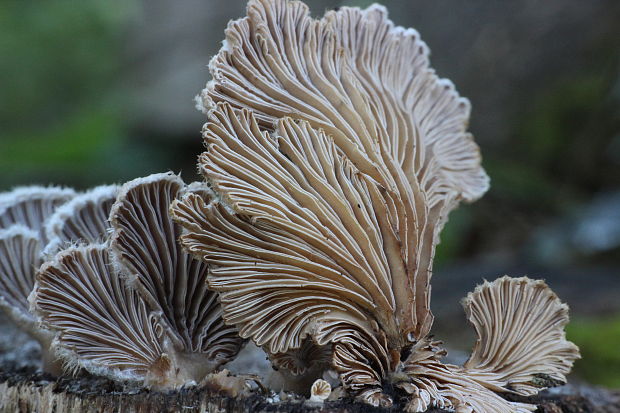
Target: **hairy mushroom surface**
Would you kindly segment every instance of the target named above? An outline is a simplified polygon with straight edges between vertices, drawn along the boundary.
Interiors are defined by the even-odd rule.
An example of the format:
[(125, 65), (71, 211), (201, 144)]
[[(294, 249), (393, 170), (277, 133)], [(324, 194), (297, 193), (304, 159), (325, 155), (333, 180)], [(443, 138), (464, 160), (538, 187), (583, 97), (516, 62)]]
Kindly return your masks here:
[[(195, 186), (186, 187), (180, 178), (169, 172), (129, 181), (120, 188), (109, 215), (110, 235), (104, 242), (70, 247), (60, 252), (41, 268), (37, 276), (37, 285), (31, 297), (32, 305), (44, 326), (56, 332), (55, 346), (69, 367), (81, 368), (117, 380), (128, 380), (159, 388), (172, 388), (196, 382), (236, 355), (243, 341), (234, 327), (223, 324), (216, 292), (207, 290), (205, 279), (206, 265), (182, 251), (177, 241), (181, 228), (168, 217), (169, 204), (177, 196), (191, 190), (200, 195), (202, 189)], [(89, 207), (87, 217), (98, 216), (96, 205), (104, 205), (100, 202)], [(80, 215), (78, 228), (90, 220)], [(82, 212), (87, 202), (75, 203)], [(67, 229), (75, 224), (57, 226)]]
[[(0, 229), (0, 306), (13, 320), (16, 324), (26, 327), (32, 326), (33, 319), (28, 310), (28, 296), (32, 290), (35, 280), (35, 269), (40, 263), (41, 244), (39, 236), (39, 232), (21, 225), (13, 225), (7, 229)], [(32, 332), (37, 330), (35, 327)]]
[[(200, 103), (210, 119), (203, 129), (206, 151), (199, 157), (199, 168), (216, 196), (189, 193), (173, 203), (172, 214), (187, 230), (181, 238), (186, 248), (211, 266), (206, 281), (220, 295), (225, 322), (238, 326), (241, 337), (250, 338), (273, 355), (300, 352), (307, 339), (332, 351), (331, 362), (348, 392), (371, 404), (389, 406), (393, 399), (382, 389), (388, 381), (411, 396), (407, 411), (422, 411), (434, 405), (459, 411), (494, 412), (532, 411), (534, 406), (508, 402), (494, 392), (512, 391), (530, 394), (525, 381), (533, 376), (503, 365), (502, 353), (484, 353), (478, 346), (467, 367), (449, 366), (439, 360), (446, 353), (427, 337), (433, 321), (430, 305), (432, 262), (439, 235), (450, 211), (462, 201), (473, 202), (488, 189), (488, 178), (481, 167), (478, 148), (466, 129), (470, 109), (468, 100), (459, 97), (450, 81), (439, 79), (429, 65), (427, 48), (414, 30), (396, 27), (388, 20), (385, 8), (375, 5), (365, 10), (343, 7), (318, 20), (311, 18), (306, 6), (298, 1), (250, 0), (246, 18), (228, 24), (224, 46), (209, 64), (213, 80), (208, 83)], [(565, 340), (549, 351), (544, 338), (550, 329), (561, 331), (565, 321), (543, 325), (529, 319), (528, 306), (555, 305), (539, 300), (537, 283), (498, 283), (506, 292), (502, 301), (524, 296), (519, 314), (502, 329), (473, 322), (478, 331), (499, 334), (532, 326), (529, 335), (508, 335), (515, 343), (547, 356), (533, 356), (534, 375), (549, 374), (542, 387), (564, 380), (561, 365), (570, 366), (578, 351)], [(494, 320), (504, 315), (496, 309), (511, 303), (493, 301), (494, 307), (481, 303)], [(486, 344), (501, 338), (493, 337), (481, 341)]]

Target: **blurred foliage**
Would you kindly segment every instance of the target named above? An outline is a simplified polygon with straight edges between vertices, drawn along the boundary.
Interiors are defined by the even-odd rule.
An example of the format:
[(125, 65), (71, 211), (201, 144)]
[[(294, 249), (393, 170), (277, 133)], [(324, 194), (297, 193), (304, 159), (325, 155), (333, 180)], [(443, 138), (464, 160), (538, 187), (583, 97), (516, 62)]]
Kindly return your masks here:
[[(0, 55), (5, 57), (0, 62), (1, 81), (0, 120), (2, 127), (0, 139), (0, 164), (4, 170), (0, 180), (0, 187), (8, 187), (18, 182), (48, 182), (56, 178), (65, 179), (73, 174), (76, 178), (72, 183), (79, 183), (97, 163), (103, 153), (120, 144), (125, 137), (119, 114), (123, 101), (115, 86), (121, 66), (120, 52), (124, 26), (132, 14), (131, 2), (86, 0), (78, 2), (65, 0), (50, 2), (5, 1), (0, 8)], [(119, 177), (114, 174), (104, 175), (101, 179)]]
[(580, 347), (582, 359), (577, 362), (574, 370), (576, 374), (591, 383), (605, 385), (614, 388), (620, 388), (620, 314), (619, 316), (603, 319), (581, 319), (573, 320), (567, 327), (567, 337)]
[[(559, 80), (530, 98), (530, 105), (522, 110), (520, 116), (511, 123), (515, 129), (514, 136), (506, 146), (486, 148), (483, 153), (483, 164), (491, 179), (491, 189), (471, 210), (471, 217), (465, 222), (453, 213), (442, 235), (442, 240), (454, 240), (461, 248), (450, 248), (451, 253), (445, 255), (439, 245), (440, 265), (444, 258), (467, 258), (474, 251), (483, 251), (488, 248), (511, 248), (526, 244), (533, 231), (551, 220), (574, 215), (576, 211), (601, 191), (616, 190), (620, 185), (620, 161), (620, 145), (614, 146), (614, 139), (620, 139), (620, 98), (614, 95), (614, 82), (618, 82), (618, 64), (597, 69), (595, 73)], [(616, 249), (614, 262), (618, 263), (620, 250)], [(596, 261), (599, 257), (593, 256), (591, 260)]]

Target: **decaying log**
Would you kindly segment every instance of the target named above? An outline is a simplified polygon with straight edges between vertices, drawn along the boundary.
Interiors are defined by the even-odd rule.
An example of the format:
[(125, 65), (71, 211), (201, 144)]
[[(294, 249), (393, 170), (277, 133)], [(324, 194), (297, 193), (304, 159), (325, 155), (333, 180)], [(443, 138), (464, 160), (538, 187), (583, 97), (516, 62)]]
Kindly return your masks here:
[[(31, 412), (43, 413), (86, 412), (133, 412), (234, 413), (240, 412), (303, 413), (309, 412), (352, 413), (356, 412), (389, 413), (401, 411), (399, 405), (389, 409), (375, 408), (348, 400), (328, 402), (322, 405), (310, 403), (303, 398), (293, 397), (287, 401), (280, 401), (278, 396), (266, 397), (258, 386), (248, 395), (234, 397), (219, 385), (212, 383), (193, 388), (167, 392), (160, 392), (126, 388), (106, 379), (90, 377), (72, 378), (53, 378), (51, 375), (22, 371), (0, 373), (0, 412), (22, 413)], [(585, 386), (568, 386), (562, 389), (543, 393), (535, 398), (518, 400), (538, 403), (540, 413), (570, 413), (574, 412), (587, 413), (620, 413), (620, 393), (603, 390)], [(429, 413), (443, 413), (443, 410), (429, 410)]]

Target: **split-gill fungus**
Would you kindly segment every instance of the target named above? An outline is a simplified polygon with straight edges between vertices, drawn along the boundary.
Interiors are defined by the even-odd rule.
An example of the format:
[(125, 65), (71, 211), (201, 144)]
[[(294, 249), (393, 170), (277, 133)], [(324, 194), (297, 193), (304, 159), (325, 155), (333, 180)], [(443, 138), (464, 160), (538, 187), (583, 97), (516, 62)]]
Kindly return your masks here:
[(236, 355), (242, 343), (236, 329), (223, 323), (216, 293), (207, 290), (206, 279), (207, 266), (183, 251), (177, 241), (181, 229), (168, 215), (169, 204), (178, 196), (192, 190), (202, 193), (201, 185), (186, 186), (178, 176), (167, 172), (133, 180), (121, 186), (110, 213), (108, 237), (95, 242), (77, 244), (62, 250), (40, 268), (31, 300), (34, 313), (38, 315), (44, 328), (55, 333), (53, 347), (68, 369), (80, 369), (121, 381), (133, 381), (148, 387), (173, 388), (197, 382)]
[[(563, 334), (569, 311), (543, 281), (505, 277), (481, 285), (462, 302), (478, 338), (470, 357), (461, 367), (443, 362), (442, 343), (432, 338), (431, 279), (434, 252), (449, 214), (461, 202), (474, 202), (488, 190), (489, 180), (481, 165), (479, 150), (467, 128), (470, 106), (449, 81), (439, 78), (429, 64), (428, 49), (414, 30), (393, 26), (381, 5), (363, 9), (343, 7), (328, 12), (321, 20), (311, 18), (303, 2), (281, 0), (251, 0), (247, 17), (230, 23), (222, 49), (209, 64), (212, 77), (198, 102), (209, 118), (203, 134), (207, 150), (199, 157), (199, 169), (207, 182), (187, 185), (171, 172), (139, 178), (120, 186), (102, 186), (78, 195), (71, 189), (30, 187), (0, 195), (0, 308), (42, 343), (44, 369), (57, 373), (81, 370), (148, 387), (168, 389), (196, 383), (236, 356), (246, 338), (263, 348), (288, 388), (309, 392), (313, 404), (345, 394), (379, 407), (405, 400), (405, 411), (421, 412), (433, 407), (480, 413), (535, 411), (534, 405), (506, 400), (505, 394), (528, 396), (565, 381), (579, 350)], [(213, 375), (234, 388), (244, 382), (223, 372)], [(327, 381), (329, 370), (337, 372), (342, 386)]]
[(433, 321), (430, 304), (433, 255), (449, 213), (462, 201), (473, 202), (488, 190), (488, 178), (481, 166), (478, 147), (466, 130), (470, 109), (469, 102), (457, 94), (451, 82), (439, 78), (429, 65), (428, 50), (416, 31), (393, 26), (383, 7), (375, 5), (365, 10), (343, 7), (316, 21), (302, 2), (279, 0), (251, 0), (246, 18), (229, 23), (223, 47), (210, 63), (211, 79), (198, 102), (209, 118), (204, 128), (206, 151), (199, 157), (199, 168), (214, 194), (208, 197), (189, 192), (173, 203), (171, 213), (185, 228), (181, 244), (211, 267), (207, 275), (208, 286), (219, 293), (225, 322), (237, 326), (242, 337), (251, 339), (276, 359), (314, 345), (329, 352), (329, 366), (337, 371), (347, 392), (368, 403), (389, 407), (394, 401), (383, 389), (396, 388), (408, 395), (407, 411), (420, 412), (434, 406), (464, 412), (524, 412), (536, 410), (534, 405), (506, 401), (500, 393), (532, 394), (545, 387), (563, 382), (579, 352), (573, 344), (565, 340), (563, 328), (568, 320), (567, 309), (543, 282), (505, 277), (480, 287), (465, 300), (465, 310), (479, 337), (470, 360), (461, 367), (442, 363), (445, 352), (429, 335)]

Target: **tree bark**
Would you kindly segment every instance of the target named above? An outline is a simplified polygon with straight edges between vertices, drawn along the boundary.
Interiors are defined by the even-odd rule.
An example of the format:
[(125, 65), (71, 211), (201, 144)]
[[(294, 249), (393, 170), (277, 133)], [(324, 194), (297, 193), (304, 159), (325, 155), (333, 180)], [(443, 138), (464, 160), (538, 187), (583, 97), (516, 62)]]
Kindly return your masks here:
[[(0, 374), (0, 412), (23, 413), (35, 412), (40, 413), (93, 413), (130, 412), (235, 413), (239, 412), (302, 413), (312, 412), (335, 413), (389, 413), (401, 411), (399, 406), (389, 409), (375, 408), (348, 400), (328, 402), (322, 405), (310, 404), (302, 398), (294, 398), (286, 402), (274, 402), (260, 393), (260, 388), (256, 388), (254, 392), (245, 391), (243, 395), (232, 395), (231, 390), (214, 383), (208, 383), (199, 387), (167, 392), (159, 392), (142, 389), (129, 389), (105, 379), (92, 377), (72, 378), (54, 378), (48, 375), (37, 373), (4, 372)], [(578, 387), (572, 386), (559, 391), (545, 392), (533, 399), (518, 399), (538, 404), (540, 413), (620, 413), (620, 393), (584, 386)], [(442, 413), (446, 411), (429, 409), (428, 413)]]

